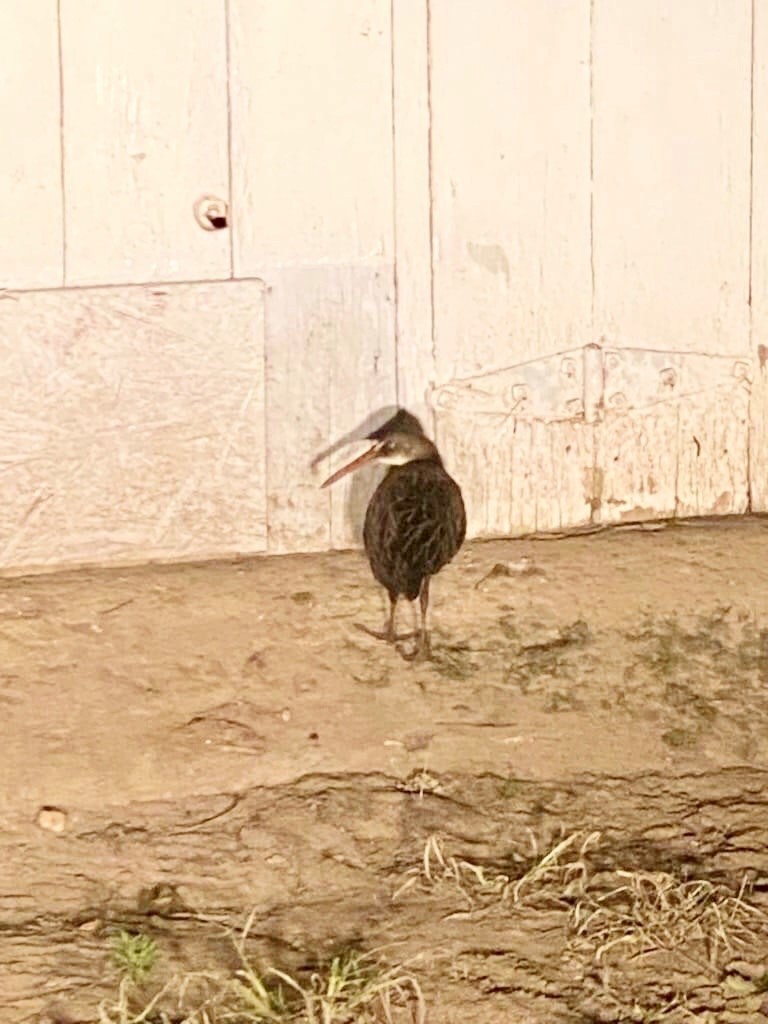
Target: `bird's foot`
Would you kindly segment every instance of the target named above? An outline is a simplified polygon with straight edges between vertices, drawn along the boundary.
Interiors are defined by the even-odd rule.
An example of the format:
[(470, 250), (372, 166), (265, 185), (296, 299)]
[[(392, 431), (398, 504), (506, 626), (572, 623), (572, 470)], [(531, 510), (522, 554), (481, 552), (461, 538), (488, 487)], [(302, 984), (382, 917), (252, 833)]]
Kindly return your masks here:
[(354, 623), (354, 627), (368, 635), (391, 644), (397, 643), (401, 641), (412, 639), (418, 635), (416, 632), (412, 632), (400, 634), (395, 633), (394, 630), (374, 630), (361, 623)]
[(397, 649), (403, 659), (410, 662), (422, 662), (432, 660), (432, 654), (430, 638), (428, 634), (415, 634), (418, 638), (412, 650), (406, 650), (401, 646), (397, 646)]

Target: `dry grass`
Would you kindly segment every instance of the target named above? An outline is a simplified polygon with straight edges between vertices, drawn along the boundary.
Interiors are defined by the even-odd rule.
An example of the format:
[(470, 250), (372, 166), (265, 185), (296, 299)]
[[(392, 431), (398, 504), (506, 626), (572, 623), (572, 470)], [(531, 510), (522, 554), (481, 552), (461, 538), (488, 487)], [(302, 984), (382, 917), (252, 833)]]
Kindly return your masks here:
[(408, 870), (392, 897), (396, 900), (414, 887), (433, 892), (451, 889), (462, 894), (470, 909), (493, 902), (517, 904), (554, 900), (558, 905), (567, 905), (584, 887), (587, 876), (587, 854), (599, 841), (600, 833), (575, 832), (563, 838), (545, 852), (541, 851), (534, 835), (530, 835), (531, 850), (514, 858), (523, 871), (519, 874), (481, 865), (446, 853), (443, 841), (437, 836), (430, 836), (426, 841), (420, 865)]
[(425, 843), (420, 863), (407, 872), (393, 895), (395, 900), (415, 891), (448, 900), (459, 896), (464, 906), (446, 916), (457, 920), (490, 913), (516, 915), (519, 921), (539, 913), (561, 912), (562, 932), (557, 955), (562, 964), (562, 986), (568, 989), (568, 978), (600, 978), (596, 992), (583, 994), (581, 981), (576, 982), (574, 1000), (599, 1019), (664, 1022), (720, 1019), (701, 1015), (701, 1005), (727, 1006), (734, 1019), (752, 1020), (762, 997), (763, 978), (744, 980), (728, 968), (738, 958), (760, 964), (768, 955), (768, 915), (752, 902), (745, 882), (737, 890), (702, 879), (682, 880), (669, 873), (595, 868), (596, 853), (600, 848), (601, 834), (583, 831), (569, 834), (543, 850), (531, 839), (531, 850), (518, 852), (509, 871), (481, 865), (448, 852), (444, 841), (433, 834)]
[[(768, 918), (746, 900), (746, 884), (735, 894), (727, 888), (704, 880), (681, 881), (664, 872), (635, 872), (617, 871), (614, 876), (622, 883), (606, 892), (587, 891), (571, 912), (571, 925), (575, 939), (593, 952), (596, 961), (604, 960), (610, 952), (634, 956), (659, 951), (685, 955), (701, 970), (717, 970), (724, 959), (742, 951), (757, 948), (768, 940)], [(701, 950), (703, 955), (696, 954), (692, 950)]]

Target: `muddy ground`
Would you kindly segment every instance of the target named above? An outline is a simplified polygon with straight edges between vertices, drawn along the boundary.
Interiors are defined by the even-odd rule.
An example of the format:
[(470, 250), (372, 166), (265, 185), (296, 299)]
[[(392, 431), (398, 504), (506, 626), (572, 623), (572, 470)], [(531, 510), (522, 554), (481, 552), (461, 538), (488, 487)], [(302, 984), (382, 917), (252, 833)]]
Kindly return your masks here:
[[(160, 960), (143, 999), (174, 975), (203, 970), (227, 976), (239, 965), (232, 938), (253, 912), (246, 954), (260, 969), (275, 965), (302, 979), (340, 950), (374, 951), (418, 981), (432, 1024), (553, 1024), (598, 1021), (768, 1021), (768, 522), (754, 519), (547, 540), (471, 543), (433, 585), (434, 662), (414, 665), (354, 627), (382, 623), (385, 605), (361, 553), (258, 559), (233, 563), (73, 573), (0, 581), (0, 1021), (97, 1021), (99, 1001), (114, 997), (118, 978), (109, 943), (119, 927), (155, 938)], [(392, 1020), (415, 1021), (421, 1010), (392, 1008)]]

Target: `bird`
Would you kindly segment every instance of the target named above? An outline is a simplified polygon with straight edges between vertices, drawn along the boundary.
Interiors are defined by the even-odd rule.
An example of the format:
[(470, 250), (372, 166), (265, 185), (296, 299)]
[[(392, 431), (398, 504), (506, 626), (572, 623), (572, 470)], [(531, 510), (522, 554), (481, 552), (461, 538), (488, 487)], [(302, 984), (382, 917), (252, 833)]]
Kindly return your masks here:
[(369, 634), (393, 644), (408, 637), (395, 634), (395, 618), (398, 599), (403, 597), (412, 602), (419, 598), (420, 623), (414, 648), (408, 653), (398, 648), (407, 660), (428, 660), (431, 656), (431, 643), (427, 623), (430, 581), (460, 550), (466, 535), (466, 511), (460, 487), (446, 470), (436, 446), (426, 435), (418, 418), (402, 407), (388, 421), (365, 438), (375, 443), (368, 450), (332, 474), (321, 486), (327, 487), (365, 465), (380, 463), (389, 468), (372, 496), (366, 510), (363, 532), (364, 546), (373, 576), (386, 590), (389, 600), (389, 614), (385, 631), (379, 632), (363, 627)]

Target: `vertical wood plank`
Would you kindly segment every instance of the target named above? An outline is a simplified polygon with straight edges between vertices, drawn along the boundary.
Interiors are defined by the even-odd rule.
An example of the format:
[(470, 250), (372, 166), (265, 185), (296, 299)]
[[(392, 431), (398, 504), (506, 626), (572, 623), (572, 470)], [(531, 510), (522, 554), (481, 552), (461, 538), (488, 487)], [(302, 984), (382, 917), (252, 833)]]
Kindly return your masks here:
[(58, 33), (56, 0), (26, 0), (22, 3), (7, 2), (0, 4), (0, 39), (4, 40), (3, 55), (0, 61), (0, 121), (3, 141), (0, 151), (0, 289), (59, 286), (63, 280), (63, 241)]
[(355, 428), (382, 403), (391, 406), (395, 400), (393, 266), (394, 251), (391, 28), (390, 0), (341, 0), (329, 5), (307, 0), (230, 0), (234, 248), (235, 271), (260, 275), (269, 282), (267, 346), (268, 521), (270, 551), (313, 550), (356, 542), (369, 477), (353, 478), (328, 492), (317, 489), (327, 464), (310, 471), (310, 464), (317, 454)]
[(431, 9), (432, 153), (435, 257), (434, 276), (438, 381), (469, 375), (585, 343), (591, 327), (590, 219), (590, 31), (589, 0), (519, 0), (500, 4), (497, 0), (478, 0), (470, 10), (462, 3), (434, 3)]
[(267, 520), (269, 553), (286, 553), (297, 551), (326, 550), (330, 547), (331, 495), (319, 488), (323, 478), (323, 467), (310, 468), (314, 459), (330, 442), (332, 356), (337, 321), (333, 304), (329, 302), (328, 274), (321, 268), (286, 268), (271, 276), (267, 300), (266, 368)]
[(468, 416), (461, 408), (436, 410), (436, 442), (441, 452), (447, 469), (454, 477), (462, 490), (467, 514), (467, 533), (469, 537), (486, 536), (490, 533), (498, 535), (505, 531), (504, 504), (493, 499), (501, 480), (508, 479), (512, 453), (508, 426), (495, 419), (496, 430), (488, 429), (488, 417)]
[(379, 262), (392, 256), (392, 191), (391, 33), (389, 0), (336, 0), (331, 5), (309, 0), (229, 0), (230, 24), (235, 274), (257, 274), (269, 263), (329, 264), (364, 259)]
[(533, 422), (522, 420), (513, 420), (511, 424), (513, 440), (512, 474), (508, 489), (510, 497), (510, 512), (509, 531), (511, 535), (523, 535), (535, 532), (537, 527), (537, 495), (539, 482), (536, 477), (534, 440), (535, 430)]
[[(356, 268), (338, 276), (338, 289), (326, 298), (339, 312), (330, 364), (333, 369), (330, 382), (330, 437), (335, 439), (366, 422), (377, 410), (383, 410), (379, 418), (383, 422), (394, 409), (396, 388), (394, 333), (395, 310), (392, 274), (387, 270), (371, 271), (366, 268)], [(368, 501), (381, 474), (352, 474), (331, 489), (331, 547), (343, 549), (361, 545), (363, 521)]]
[[(267, 306), (267, 485), (269, 549), (272, 553), (354, 546), (360, 542), (362, 517), (373, 479), (367, 474), (356, 475), (327, 491), (318, 489), (329, 464), (325, 461), (311, 470), (312, 460), (328, 446), (354, 430), (382, 405), (391, 410), (395, 397), (394, 354), (394, 312), (391, 272), (364, 267), (325, 267), (285, 268), (274, 273)], [(334, 466), (344, 456), (334, 456)]]
[(428, 387), (436, 385), (433, 340), (431, 223), (430, 131), (428, 0), (392, 0), (394, 163), (396, 274), (396, 325), (398, 402), (420, 418), (428, 430), (433, 430), (432, 411), (425, 397)]
[(484, 513), (481, 533), (490, 536), (505, 536), (510, 530), (510, 506), (509, 495), (513, 471), (514, 449), (514, 421), (506, 420), (490, 430), (479, 423), (466, 440), (469, 453), (476, 453), (475, 472), (483, 482), (483, 489), (478, 493), (476, 488), (465, 497), (473, 507), (477, 504)]
[(229, 230), (205, 231), (195, 222), (194, 205), (201, 196), (209, 193), (228, 200), (226, 33), (224, 0), (133, 0), (129, 4), (121, 0), (60, 0), (64, 94), (64, 153), (66, 204), (66, 279), (69, 284), (119, 283), (229, 277), (231, 272)]
[[(575, 421), (555, 421), (545, 425), (549, 443), (549, 465), (545, 461), (541, 467), (545, 479), (552, 482), (549, 500), (545, 502), (542, 498), (546, 493), (546, 484), (541, 485), (543, 493), (537, 502), (537, 531), (566, 530), (588, 524), (591, 518), (594, 481), (594, 425)], [(542, 451), (547, 452), (546, 443), (542, 443)]]
[(676, 516), (689, 516), (742, 514), (747, 511), (749, 458), (748, 448), (749, 388), (746, 380), (728, 387), (720, 387), (685, 398), (680, 404)]
[(753, 116), (752, 243), (751, 288), (752, 310), (752, 391), (750, 405), (750, 491), (751, 509), (756, 512), (768, 512), (768, 9), (764, 3), (754, 3), (753, 59)]
[(758, 347), (758, 354), (754, 364), (750, 401), (749, 444), (749, 488), (750, 510), (754, 512), (768, 512), (768, 345), (760, 343)]
[(594, 507), (594, 521), (603, 523), (644, 521), (674, 516), (676, 507), (679, 424), (678, 402), (667, 401), (648, 407), (620, 412), (608, 410), (603, 420), (595, 426), (596, 460)]
[(658, 349), (696, 350), (715, 354), (742, 353), (748, 344), (751, 0), (595, 0), (593, 44), (594, 106), (594, 244), (596, 336), (620, 345), (645, 344)]

